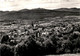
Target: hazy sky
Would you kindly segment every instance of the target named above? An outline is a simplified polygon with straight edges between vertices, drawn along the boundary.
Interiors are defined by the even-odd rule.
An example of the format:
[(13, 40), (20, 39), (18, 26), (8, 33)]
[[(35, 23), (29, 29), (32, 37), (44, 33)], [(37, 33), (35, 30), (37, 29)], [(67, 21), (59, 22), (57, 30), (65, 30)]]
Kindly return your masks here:
[(26, 8), (28, 9), (39, 8), (53, 9), (60, 8), (68, 8), (75, 7), (80, 8), (80, 0), (0, 0), (0, 10), (7, 11), (18, 10)]

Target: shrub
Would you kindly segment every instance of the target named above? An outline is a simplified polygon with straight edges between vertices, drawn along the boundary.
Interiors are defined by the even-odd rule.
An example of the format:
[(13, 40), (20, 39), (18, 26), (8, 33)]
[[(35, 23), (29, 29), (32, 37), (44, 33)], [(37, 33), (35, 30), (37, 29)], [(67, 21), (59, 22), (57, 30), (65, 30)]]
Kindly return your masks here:
[(14, 56), (14, 52), (13, 52), (11, 47), (10, 46), (5, 44), (1, 44), (0, 50), (1, 52), (1, 56)]

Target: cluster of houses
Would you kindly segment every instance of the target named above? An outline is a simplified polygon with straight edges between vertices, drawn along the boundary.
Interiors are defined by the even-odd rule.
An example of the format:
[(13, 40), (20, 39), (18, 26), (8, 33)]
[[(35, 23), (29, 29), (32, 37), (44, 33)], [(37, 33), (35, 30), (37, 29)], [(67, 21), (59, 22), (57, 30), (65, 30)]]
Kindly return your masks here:
[(35, 24), (23, 25), (19, 27), (19, 24), (17, 28), (11, 29), (7, 31), (9, 32), (5, 33), (8, 35), (12, 42), (13, 40), (13, 43), (15, 39), (18, 43), (19, 42), (25, 40), (28, 38), (33, 35), (33, 36), (36, 40), (38, 38), (43, 38), (45, 41), (47, 37), (48, 39), (50, 35), (54, 35), (61, 36), (62, 34), (66, 34), (74, 30), (73, 29), (73, 28), (71, 24), (67, 24), (69, 25), (63, 27), (61, 26), (50, 26), (53, 24), (49, 23), (44, 23), (42, 24)]

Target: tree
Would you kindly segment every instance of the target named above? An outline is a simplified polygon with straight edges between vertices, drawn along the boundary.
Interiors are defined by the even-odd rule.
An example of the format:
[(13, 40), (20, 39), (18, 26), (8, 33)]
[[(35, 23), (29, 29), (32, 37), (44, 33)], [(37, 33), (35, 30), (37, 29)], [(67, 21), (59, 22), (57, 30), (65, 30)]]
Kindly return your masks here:
[(14, 52), (12, 50), (11, 46), (4, 44), (2, 44), (0, 48), (1, 54), (1, 56), (14, 56)]

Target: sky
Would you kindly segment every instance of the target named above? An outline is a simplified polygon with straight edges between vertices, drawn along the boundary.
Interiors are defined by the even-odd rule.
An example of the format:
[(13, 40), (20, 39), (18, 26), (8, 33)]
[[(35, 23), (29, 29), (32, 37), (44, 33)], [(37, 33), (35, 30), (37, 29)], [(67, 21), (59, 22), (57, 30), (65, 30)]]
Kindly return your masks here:
[(15, 10), (28, 9), (40, 8), (51, 9), (64, 8), (72, 8), (77, 7), (75, 8), (80, 8), (80, 0), (0, 0), (0, 10), (5, 11), (11, 11)]

